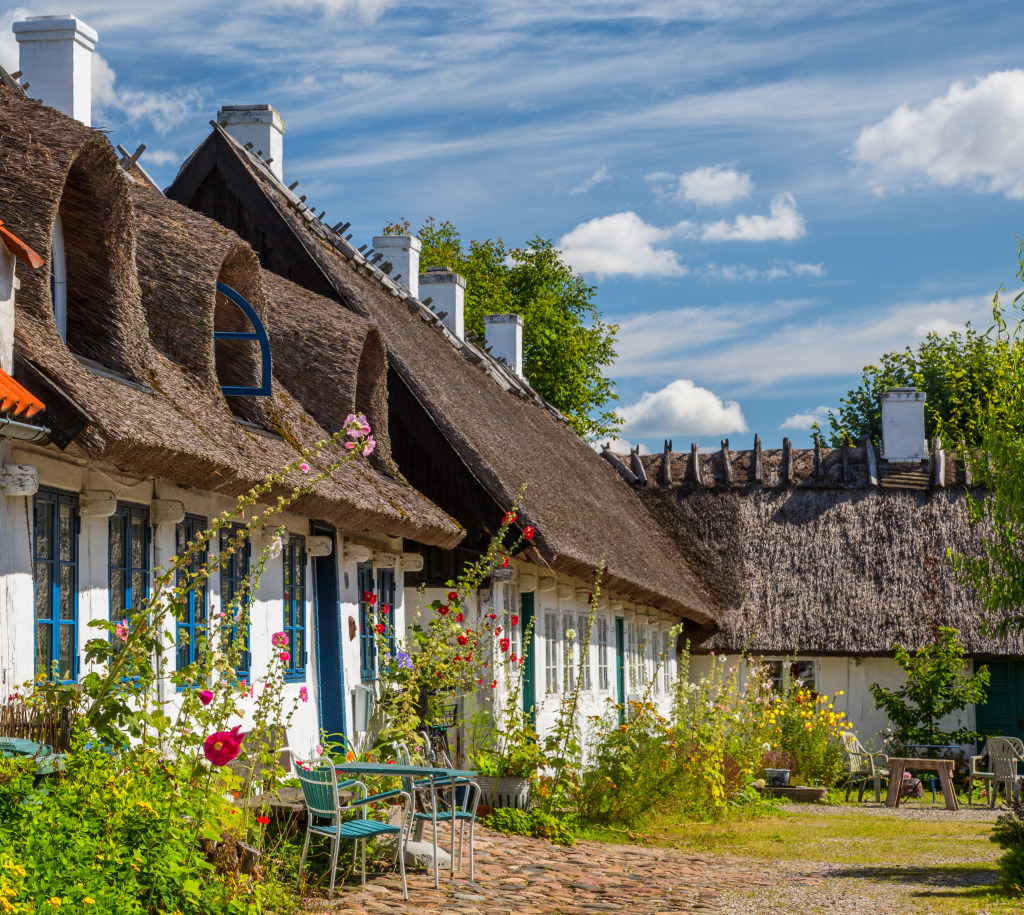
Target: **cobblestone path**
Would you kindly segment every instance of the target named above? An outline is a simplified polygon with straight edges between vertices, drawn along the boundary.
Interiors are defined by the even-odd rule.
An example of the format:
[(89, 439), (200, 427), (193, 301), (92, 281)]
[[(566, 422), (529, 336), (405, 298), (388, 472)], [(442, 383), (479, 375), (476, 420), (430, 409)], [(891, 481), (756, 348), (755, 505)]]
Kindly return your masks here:
[(409, 874), (409, 903), (404, 902), (398, 872), (369, 876), (366, 888), (348, 885), (330, 901), (311, 900), (310, 911), (327, 907), (334, 911), (356, 915), (376, 915), (404, 911), (433, 915), (584, 915), (629, 913), (639, 915), (696, 915), (721, 911), (722, 891), (746, 891), (756, 896), (758, 888), (819, 884), (823, 875), (774, 871), (755, 861), (728, 856), (701, 856), (669, 849), (582, 842), (567, 849), (538, 840), (500, 835), (480, 827), (477, 838), (476, 882), (468, 881), (468, 860), (453, 882), (446, 882), (447, 872), (442, 872), (440, 890), (434, 890), (432, 876), (417, 872)]

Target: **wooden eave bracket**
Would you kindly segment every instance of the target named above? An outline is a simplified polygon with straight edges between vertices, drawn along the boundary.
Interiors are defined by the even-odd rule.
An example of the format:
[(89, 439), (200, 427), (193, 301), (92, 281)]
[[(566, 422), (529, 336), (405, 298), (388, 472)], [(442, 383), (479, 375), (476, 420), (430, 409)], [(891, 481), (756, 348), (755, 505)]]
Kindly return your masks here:
[(11, 253), (31, 269), (37, 269), (45, 264), (43, 258), (11, 232), (0, 219), (0, 238)]

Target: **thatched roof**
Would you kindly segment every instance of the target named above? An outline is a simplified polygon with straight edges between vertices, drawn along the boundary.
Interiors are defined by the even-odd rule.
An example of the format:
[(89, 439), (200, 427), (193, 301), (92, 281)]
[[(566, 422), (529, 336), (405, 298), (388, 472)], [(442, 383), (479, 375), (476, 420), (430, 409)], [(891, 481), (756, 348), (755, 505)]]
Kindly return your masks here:
[[(54, 442), (125, 471), (237, 496), (269, 473), (296, 458), (298, 451), (330, 436), (275, 376), (270, 398), (224, 398), (217, 370), (247, 374), (251, 368), (244, 347), (217, 360), (212, 335), (224, 307), (218, 307), (216, 285), (219, 278), (240, 291), (264, 317), (270, 307), (256, 256), (237, 236), (129, 178), (118, 166), (117, 157), (104, 135), (19, 94), (0, 88), (0, 206), (8, 222), (47, 262), (42, 270), (22, 271), (16, 309), (16, 352), (21, 380), (47, 403)], [(456, 523), (407, 484), (359, 461), (343, 466), (293, 507), (300, 513), (343, 526), (451, 546), (463, 535)], [(60, 336), (53, 313), (49, 279), (52, 231), (59, 211), (67, 249), (68, 305), (67, 342)], [(346, 364), (359, 353), (338, 353), (339, 375), (356, 373)], [(340, 448), (321, 457), (327, 463), (343, 453)]]
[[(722, 616), (720, 632), (688, 632), (699, 649), (823, 655), (891, 654), (894, 643), (915, 649), (931, 641), (936, 625), (957, 627), (970, 654), (1024, 656), (1024, 638), (997, 640), (984, 632), (981, 601), (958, 580), (946, 557), (948, 551), (979, 553), (982, 532), (969, 521), (963, 467), (945, 456), (941, 487), (932, 475), (934, 458), (920, 467), (897, 469), (905, 475), (903, 486), (893, 483), (895, 469), (876, 461), (875, 485), (869, 481), (867, 453), (863, 446), (848, 449), (844, 460), (843, 449), (819, 451), (817, 475), (814, 450), (792, 451), (793, 483), (785, 483), (782, 450), (765, 450), (761, 456), (763, 483), (752, 481), (755, 451), (728, 451), (732, 481), (727, 483), (722, 452), (699, 455), (702, 483), (695, 482), (691, 454), (670, 453), (672, 483), (658, 484), (664, 455), (642, 457), (649, 483), (635, 488), (676, 541)], [(921, 487), (914, 475), (932, 482)]]
[[(209, 172), (222, 167), (245, 176), (227, 192), (245, 197), (247, 205), (259, 196), (271, 206), (265, 209), (286, 228), (293, 242), (288, 256), (310, 258), (321, 283), (315, 291), (332, 294), (351, 311), (377, 324), (385, 341), (390, 365), (497, 509), (512, 504), (523, 484), (528, 484), (520, 515), (520, 525), (534, 525), (533, 558), (569, 574), (590, 580), (603, 562), (608, 568), (604, 586), (712, 626), (714, 616), (680, 556), (627, 485), (616, 475), (527, 384), (476, 346), (453, 338), (430, 310), (363, 257), (355, 247), (329, 229), (275, 177), (265, 163), (217, 127), (187, 161), (167, 193), (185, 202), (192, 201)], [(288, 272), (288, 258), (266, 255), (272, 269)], [(267, 239), (275, 236), (264, 226)]]

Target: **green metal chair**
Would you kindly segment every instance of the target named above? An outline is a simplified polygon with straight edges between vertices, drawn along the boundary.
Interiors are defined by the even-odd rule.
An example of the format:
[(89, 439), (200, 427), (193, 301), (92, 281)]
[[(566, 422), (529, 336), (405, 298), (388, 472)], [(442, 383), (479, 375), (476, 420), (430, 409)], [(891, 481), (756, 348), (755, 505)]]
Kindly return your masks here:
[[(850, 731), (842, 733), (843, 746), (848, 759), (849, 771), (845, 784), (846, 790), (846, 800), (849, 801), (851, 791), (853, 787), (858, 786), (858, 802), (862, 802), (865, 788), (869, 783), (874, 785), (875, 803), (881, 803), (881, 782), (883, 778), (888, 780), (887, 757), (883, 754), (871, 754), (861, 745), (854, 732)], [(876, 757), (885, 760), (884, 765), (876, 765)]]
[[(405, 790), (397, 789), (369, 796), (363, 783), (357, 780), (346, 780), (339, 784), (333, 763), (323, 758), (309, 760), (295, 759), (295, 772), (300, 784), (308, 814), (307, 831), (300, 859), (298, 878), (300, 883), (310, 840), (314, 834), (331, 840), (331, 853), (329, 897), (333, 896), (339, 847), (342, 840), (350, 839), (354, 840), (353, 865), (360, 841), (362, 844), (362, 885), (366, 884), (366, 839), (384, 835), (395, 835), (397, 839), (397, 857), (401, 870), (404, 898), (409, 900), (405, 869), (405, 844), (407, 833), (407, 823), (411, 827), (412, 797)], [(367, 809), (370, 804), (397, 797), (404, 798), (401, 824), (397, 825), (367, 818)], [(343, 807), (340, 802), (339, 789), (358, 786), (363, 796), (351, 800)], [(343, 820), (342, 813), (361, 811), (361, 817)]]

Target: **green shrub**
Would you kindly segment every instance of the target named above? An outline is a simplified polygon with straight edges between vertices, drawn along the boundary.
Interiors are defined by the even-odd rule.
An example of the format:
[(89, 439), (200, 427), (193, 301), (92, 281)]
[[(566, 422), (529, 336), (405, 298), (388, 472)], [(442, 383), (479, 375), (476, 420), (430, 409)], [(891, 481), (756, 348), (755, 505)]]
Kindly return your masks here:
[(998, 859), (997, 865), (999, 869), (1001, 882), (1008, 891), (1020, 894), (1024, 891), (1024, 800), (1019, 796), (1009, 801), (1007, 810), (996, 819), (990, 839), (1004, 849), (1005, 853)]
[(535, 808), (527, 811), (515, 808), (497, 808), (490, 813), (486, 819), (487, 825), (495, 830), (509, 834), (545, 838), (553, 844), (570, 846), (575, 844), (578, 833), (578, 829), (575, 817), (558, 815)]

